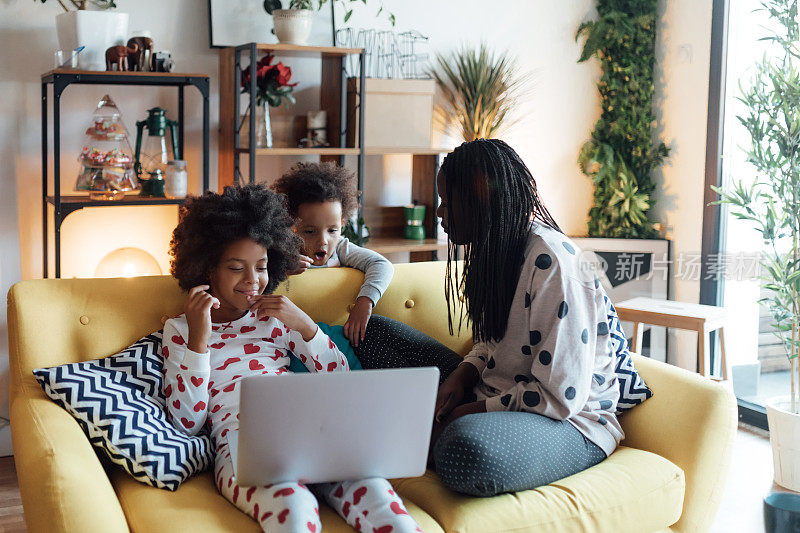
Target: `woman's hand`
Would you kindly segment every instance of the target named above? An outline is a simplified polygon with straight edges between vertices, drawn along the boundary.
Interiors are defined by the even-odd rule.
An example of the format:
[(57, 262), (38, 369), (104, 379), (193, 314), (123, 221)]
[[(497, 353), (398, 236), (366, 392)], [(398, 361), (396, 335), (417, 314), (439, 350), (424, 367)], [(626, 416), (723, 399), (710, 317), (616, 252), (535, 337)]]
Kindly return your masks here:
[(313, 264), (313, 260), (309, 257), (301, 254), (298, 259), (298, 264), (296, 268), (287, 272), (289, 276), (290, 275), (295, 275), (300, 274), (304, 272)]
[(367, 325), (372, 313), (373, 304), (371, 299), (365, 296), (360, 296), (357, 300), (351, 312), (347, 321), (344, 326), (344, 335), (354, 347), (358, 346), (360, 341), (363, 341)]
[(461, 417), (471, 414), (488, 412), (486, 410), (486, 404), (485, 400), (481, 400), (460, 405), (453, 410), (448, 418), (443, 425), (446, 425)]
[(212, 330), (210, 313), (212, 308), (218, 309), (220, 305), (219, 300), (207, 292), (211, 287), (208, 285), (199, 285), (189, 290), (184, 306), (184, 310), (189, 330), (188, 349), (198, 353), (205, 353), (208, 349), (208, 344)]
[(463, 402), (467, 390), (471, 390), (477, 383), (480, 378), (477, 368), (469, 362), (463, 362), (456, 368), (439, 388), (436, 403), (434, 414), (435, 421), (440, 423), (447, 419), (451, 412)]
[(451, 413), (454, 409), (462, 403), (465, 395), (465, 388), (459, 380), (455, 370), (438, 389), (435, 410), (435, 422), (440, 423), (444, 421)]
[(317, 330), (317, 326), (309, 316), (284, 295), (261, 295), (259, 296), (253, 296), (248, 298), (251, 303), (250, 310), (256, 313), (257, 318), (268, 317), (274, 317), (278, 319), (291, 329), (298, 331), (302, 336), (305, 341), (310, 341), (315, 335)]

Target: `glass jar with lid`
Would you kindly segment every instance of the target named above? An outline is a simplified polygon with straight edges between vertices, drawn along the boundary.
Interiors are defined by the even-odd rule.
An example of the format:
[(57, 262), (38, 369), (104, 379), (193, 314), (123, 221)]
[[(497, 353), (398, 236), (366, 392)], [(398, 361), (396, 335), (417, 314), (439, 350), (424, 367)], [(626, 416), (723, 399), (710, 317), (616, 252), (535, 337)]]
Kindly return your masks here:
[(92, 120), (85, 132), (83, 147), (78, 160), (82, 166), (75, 185), (76, 191), (87, 191), (92, 200), (118, 200), (124, 197), (125, 193), (137, 189), (137, 184), (135, 179), (133, 159), (127, 131), (118, 108), (109, 95), (105, 95), (96, 107)]
[(177, 199), (185, 198), (188, 193), (188, 176), (186, 168), (186, 161), (182, 160), (170, 160), (167, 165), (164, 187), (165, 196), (168, 198)]

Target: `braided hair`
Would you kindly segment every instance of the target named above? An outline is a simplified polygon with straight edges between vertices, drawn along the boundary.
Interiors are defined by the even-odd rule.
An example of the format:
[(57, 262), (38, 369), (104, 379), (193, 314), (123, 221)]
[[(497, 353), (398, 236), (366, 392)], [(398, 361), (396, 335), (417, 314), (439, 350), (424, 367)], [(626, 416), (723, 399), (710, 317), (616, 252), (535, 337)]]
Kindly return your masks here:
[[(535, 180), (530, 171), (515, 151), (505, 142), (495, 139), (479, 139), (462, 144), (444, 158), (440, 170), (444, 183), (448, 215), (449, 239), (445, 293), (448, 305), (448, 325), (453, 334), (453, 311), (460, 302), (459, 331), (465, 314), (472, 325), (473, 338), (476, 342), (499, 341), (505, 336), (509, 312), (523, 263), (531, 222), (535, 220), (561, 231), (539, 197)], [(461, 276), (458, 271), (458, 244), (463, 246), (464, 258)]]

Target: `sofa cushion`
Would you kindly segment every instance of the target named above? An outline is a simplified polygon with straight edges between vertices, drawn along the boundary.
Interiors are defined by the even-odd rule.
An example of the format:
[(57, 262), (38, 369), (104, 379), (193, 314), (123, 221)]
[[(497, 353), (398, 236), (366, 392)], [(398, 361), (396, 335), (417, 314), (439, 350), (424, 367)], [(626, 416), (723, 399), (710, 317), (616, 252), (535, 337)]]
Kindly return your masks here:
[(652, 391), (646, 384), (639, 374), (634, 365), (628, 347), (628, 343), (616, 310), (607, 297), (603, 297), (608, 306), (608, 314), (607, 319), (610, 326), (609, 336), (613, 351), (616, 355), (615, 370), (619, 383), (620, 393), (616, 408), (616, 414), (619, 415), (642, 403), (653, 395)]
[(164, 412), (165, 401), (161, 391), (162, 380), (161, 331), (145, 337), (120, 353), (108, 358), (33, 370), (34, 375), (48, 396), (70, 413), (79, 423), (93, 445), (139, 480), (157, 487), (175, 490), (183, 480), (209, 467), (212, 457), (210, 438), (205, 435), (190, 437), (177, 430)]
[[(171, 533), (177, 530), (198, 533), (204, 531), (257, 532), (261, 531), (257, 523), (222, 497), (214, 486), (213, 475), (210, 471), (190, 479), (183, 483), (178, 491), (172, 492), (161, 491), (136, 482), (120, 468), (115, 468), (109, 475), (132, 532)], [(352, 533), (353, 529), (330, 508), (324, 504), (319, 506), (324, 533)], [(405, 500), (409, 512), (426, 533), (444, 533), (434, 519), (412, 502)]]
[(684, 494), (685, 482), (682, 470), (664, 458), (649, 452), (620, 446), (609, 458), (594, 467), (549, 485), (532, 490), (483, 498), (475, 498), (455, 493), (445, 488), (434, 473), (429, 470), (424, 476), (391, 481), (400, 495), (417, 504), (429, 514), (449, 533), (491, 533), (505, 531), (520, 531), (523, 524), (525, 531), (594, 532), (639, 532), (664, 530), (681, 517)]

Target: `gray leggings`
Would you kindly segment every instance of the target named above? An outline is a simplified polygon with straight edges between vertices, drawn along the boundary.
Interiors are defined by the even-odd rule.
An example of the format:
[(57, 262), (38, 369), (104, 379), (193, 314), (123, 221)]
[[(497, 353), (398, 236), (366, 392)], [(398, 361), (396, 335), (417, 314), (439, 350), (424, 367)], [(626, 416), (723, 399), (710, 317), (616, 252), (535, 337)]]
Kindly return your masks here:
[[(469, 415), (459, 418), (445, 428), (434, 447), (435, 470), (443, 484), (451, 490), (475, 496), (492, 496), (500, 493), (532, 489), (582, 471), (602, 461), (607, 456), (600, 448), (586, 438), (568, 422), (555, 420), (538, 414), (519, 412), (493, 412)], [(364, 369), (430, 366), (436, 366), (440, 369), (442, 382), (461, 361), (461, 357), (432, 338), (400, 322), (376, 314), (369, 321), (364, 341), (354, 350)]]
[(493, 496), (497, 494), (531, 489), (551, 483), (594, 466), (606, 458), (605, 453), (596, 445), (587, 439), (567, 421), (559, 421), (538, 414), (513, 411), (502, 411), (467, 415), (454, 421), (445, 428), (434, 447), (436, 472), (444, 485), (452, 490), (476, 496)]

